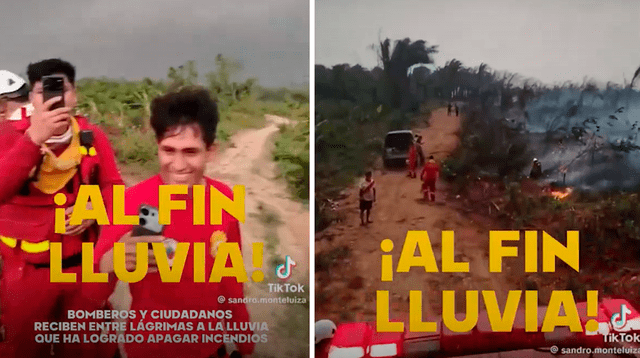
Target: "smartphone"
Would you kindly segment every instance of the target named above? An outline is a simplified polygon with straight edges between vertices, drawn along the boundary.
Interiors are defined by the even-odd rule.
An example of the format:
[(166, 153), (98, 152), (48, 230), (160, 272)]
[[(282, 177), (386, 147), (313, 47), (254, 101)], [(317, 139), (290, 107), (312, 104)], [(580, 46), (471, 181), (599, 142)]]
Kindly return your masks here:
[(58, 75), (52, 75), (50, 76), (42, 76), (43, 94), (43, 103), (54, 97), (61, 97), (62, 99), (51, 106), (50, 111), (59, 108), (64, 107), (64, 76)]
[(161, 235), (163, 231), (163, 225), (159, 224), (159, 214), (158, 209), (150, 205), (142, 204), (139, 208), (139, 224), (134, 228), (132, 232), (132, 236), (159, 235)]

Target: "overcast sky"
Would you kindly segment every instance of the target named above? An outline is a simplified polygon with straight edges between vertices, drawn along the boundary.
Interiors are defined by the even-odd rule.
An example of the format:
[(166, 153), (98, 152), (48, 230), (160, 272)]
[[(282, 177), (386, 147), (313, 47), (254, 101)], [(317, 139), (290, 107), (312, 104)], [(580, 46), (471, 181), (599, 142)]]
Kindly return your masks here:
[(106, 76), (114, 78), (141, 79), (145, 77), (166, 78), (169, 66), (177, 67), (189, 60), (196, 60), (201, 75), (215, 69), (214, 59), (218, 53), (239, 59), (245, 64), (244, 77), (258, 77), (260, 84), (267, 86), (284, 86), (309, 82), (309, 0), (249, 0), (237, 1), (215, 0), (80, 0), (46, 1), (24, 0), (20, 1), (2, 1), (0, 8), (0, 52), (0, 67), (23, 75), (29, 62), (60, 56), (76, 65), (78, 78)]
[(568, 80), (582, 82), (585, 75), (602, 82), (611, 81), (623, 84), (623, 74), (629, 82), (640, 63), (640, 0), (601, 1), (597, 0), (411, 0), (316, 0), (316, 63), (328, 66), (342, 63), (357, 64), (370, 68), (377, 66), (376, 54), (367, 46), (387, 37), (393, 40), (409, 37), (413, 40), (424, 39), (431, 45), (439, 45), (439, 54), (435, 55), (436, 66), (443, 66), (449, 59), (456, 58), (466, 66), (474, 67), (484, 62), (495, 70), (507, 70), (538, 79), (548, 84)]

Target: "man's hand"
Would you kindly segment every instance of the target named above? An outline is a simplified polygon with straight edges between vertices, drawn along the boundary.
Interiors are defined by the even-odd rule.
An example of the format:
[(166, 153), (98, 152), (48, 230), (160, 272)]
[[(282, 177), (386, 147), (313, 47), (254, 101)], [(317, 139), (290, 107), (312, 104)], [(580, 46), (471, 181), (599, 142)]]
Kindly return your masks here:
[(45, 102), (42, 108), (35, 108), (30, 120), (30, 126), (26, 132), (32, 141), (37, 145), (42, 145), (51, 137), (56, 133), (63, 131), (69, 125), (69, 121), (71, 108), (66, 107), (50, 110), (50, 107), (54, 104), (62, 100), (62, 97), (55, 97)]
[[(68, 207), (65, 211), (66, 216), (66, 220), (65, 235), (71, 236), (78, 235), (85, 231), (88, 228), (93, 225), (96, 221), (95, 219), (91, 219), (83, 220), (81, 224), (76, 226), (70, 225), (70, 218), (74, 207)], [(92, 206), (90, 202), (87, 205), (87, 210), (91, 210)]]
[[(148, 261), (148, 272), (157, 272), (157, 264), (150, 243), (162, 243), (165, 239), (164, 237), (159, 235), (153, 236), (132, 236), (132, 232), (127, 232), (118, 242), (125, 244), (125, 265), (127, 270), (132, 272), (136, 267), (136, 248), (138, 243), (147, 243), (148, 247), (147, 249)], [(100, 264), (100, 272), (114, 272), (113, 255), (113, 248), (102, 257)]]

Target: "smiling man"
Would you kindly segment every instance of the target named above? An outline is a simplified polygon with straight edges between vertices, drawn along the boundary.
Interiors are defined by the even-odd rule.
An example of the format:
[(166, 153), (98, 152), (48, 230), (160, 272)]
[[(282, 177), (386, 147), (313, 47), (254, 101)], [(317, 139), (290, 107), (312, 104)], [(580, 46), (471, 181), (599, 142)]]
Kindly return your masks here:
[[(228, 186), (204, 175), (206, 167), (214, 152), (214, 142), (218, 119), (218, 110), (208, 91), (197, 87), (184, 89), (155, 99), (152, 104), (150, 121), (157, 138), (160, 173), (126, 190), (125, 215), (136, 215), (143, 204), (157, 208), (159, 185), (205, 185), (205, 197), (209, 197), (209, 191), (212, 187), (228, 197), (233, 197), (233, 192)], [(227, 303), (244, 297), (242, 284), (234, 278), (224, 277), (220, 283), (194, 282), (193, 250), (189, 250), (180, 283), (163, 283), (156, 268), (152, 270), (138, 283), (129, 283), (132, 297), (131, 310), (225, 310), (225, 322), (249, 322), (249, 316), (244, 303), (231, 304)], [(127, 270), (132, 271), (136, 266), (136, 242), (162, 242), (168, 239), (189, 243), (204, 242), (206, 255), (205, 262), (205, 272), (211, 272), (218, 243), (223, 241), (241, 244), (239, 221), (224, 211), (221, 225), (193, 225), (193, 200), (190, 195), (173, 196), (186, 201), (186, 210), (175, 210), (171, 212), (170, 225), (165, 226), (161, 236), (132, 236), (132, 226), (122, 225), (105, 226), (95, 251), (96, 263), (101, 271), (110, 273), (110, 283), (115, 284), (113, 249), (115, 241), (125, 243), (125, 261)], [(204, 358), (215, 357), (224, 344), (220, 341), (213, 343), (194, 342), (184, 343), (149, 343), (147, 335), (144, 343), (129, 343), (124, 346), (129, 358), (147, 357), (164, 358)], [(128, 326), (152, 322), (167, 322), (180, 327), (181, 320), (147, 318), (136, 317)], [(238, 347), (243, 356), (253, 351), (254, 343), (239, 343)], [(133, 332), (146, 335), (159, 333), (183, 335), (191, 332), (177, 329), (173, 331), (153, 332)], [(151, 249), (147, 251), (150, 269), (155, 265), (155, 257)], [(205, 217), (210, 217), (210, 203), (205, 199)], [(248, 330), (230, 333), (249, 336), (253, 333)], [(224, 297), (223, 303), (219, 303), (220, 296)], [(210, 320), (211, 324), (215, 325), (217, 320)]]

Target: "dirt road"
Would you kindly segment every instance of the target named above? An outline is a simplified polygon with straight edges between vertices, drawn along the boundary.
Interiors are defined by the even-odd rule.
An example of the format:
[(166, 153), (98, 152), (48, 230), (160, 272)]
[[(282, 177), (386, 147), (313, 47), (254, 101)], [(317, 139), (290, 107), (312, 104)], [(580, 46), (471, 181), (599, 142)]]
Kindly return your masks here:
[[(278, 297), (279, 293), (269, 293), (267, 284), (275, 282), (273, 278), (274, 269), (268, 248), (268, 239), (276, 240), (272, 254), (284, 259), (285, 255), (290, 255), (296, 263), (290, 282), (303, 283), (308, 291), (309, 263), (309, 210), (301, 203), (292, 199), (283, 179), (277, 177), (277, 169), (272, 157), (273, 135), (277, 133), (280, 125), (289, 123), (288, 118), (266, 115), (267, 124), (264, 128), (239, 132), (232, 137), (230, 147), (218, 154), (208, 166), (207, 176), (220, 180), (229, 185), (245, 185), (246, 220), (241, 226), (243, 241), (243, 254), (249, 277), (253, 271), (252, 254), (252, 242), (265, 242), (263, 270), (266, 278), (262, 283), (249, 282), (245, 284), (245, 297), (272, 298)], [(255, 322), (268, 322), (268, 344), (257, 344), (253, 357), (278, 357), (285, 344), (295, 351), (297, 342), (291, 342), (291, 337), (278, 326), (290, 315), (291, 304), (265, 303), (248, 303), (251, 319)], [(126, 285), (121, 285), (113, 296), (118, 307), (126, 307), (131, 303)], [(305, 311), (307, 319), (296, 324), (308, 330), (308, 311)], [(304, 337), (302, 348), (306, 353), (308, 349), (308, 338)], [(271, 217), (271, 221), (265, 221), (265, 217)]]
[[(348, 189), (348, 198), (339, 204), (344, 220), (316, 235), (316, 263), (325, 255), (344, 258), (325, 270), (316, 273), (316, 319), (328, 318), (338, 322), (346, 320), (375, 320), (375, 290), (390, 290), (392, 317), (401, 318), (408, 314), (408, 299), (410, 290), (423, 290), (423, 312), (426, 317), (440, 317), (442, 310), (442, 290), (452, 289), (459, 292), (456, 301), (457, 311), (463, 311), (465, 304), (462, 292), (466, 290), (495, 290), (500, 303), (505, 302), (507, 289), (520, 289), (509, 283), (504, 275), (488, 273), (488, 241), (490, 229), (466, 217), (447, 203), (445, 196), (446, 186), (441, 180), (437, 185), (438, 190), (436, 203), (424, 202), (421, 197), (419, 179), (410, 179), (404, 171), (374, 170), (377, 192), (377, 198), (372, 211), (372, 223), (366, 226), (360, 226), (358, 188)], [(395, 244), (392, 253), (395, 268), (404, 243), (408, 230), (428, 231), (438, 266), (441, 271), (441, 231), (453, 230), (455, 234), (455, 260), (469, 263), (470, 273), (426, 273), (417, 267), (406, 273), (395, 273), (393, 283), (381, 282), (381, 241), (388, 238)], [(447, 116), (446, 108), (434, 112), (429, 120), (430, 126), (425, 129), (413, 130), (423, 136), (423, 149), (426, 156), (433, 155), (439, 162), (447, 157), (458, 145), (459, 117)]]
[[(409, 290), (422, 290), (423, 319), (438, 319), (442, 312), (442, 290), (456, 290), (456, 312), (465, 312), (466, 303), (462, 292), (469, 290), (486, 290), (495, 291), (500, 307), (504, 307), (508, 290), (523, 290), (524, 273), (521, 260), (512, 260), (502, 265), (504, 273), (489, 273), (488, 254), (489, 231), (493, 229), (490, 220), (475, 214), (473, 219), (459, 210), (460, 204), (447, 197), (447, 186), (442, 181), (438, 182), (436, 204), (424, 202), (421, 197), (419, 179), (410, 179), (405, 171), (387, 171), (379, 169), (374, 171), (377, 191), (377, 198), (372, 211), (372, 223), (367, 226), (360, 226), (358, 188), (354, 186), (346, 191), (346, 199), (339, 201), (336, 216), (341, 221), (316, 234), (316, 320), (330, 319), (337, 323), (357, 321), (376, 321), (376, 290), (388, 290), (390, 294), (390, 310), (392, 319), (401, 319), (408, 323), (409, 309)], [(388, 238), (394, 242), (392, 267), (396, 267), (408, 230), (427, 231), (440, 272), (441, 270), (441, 231), (453, 230), (455, 239), (454, 254), (455, 262), (469, 262), (469, 273), (426, 273), (420, 268), (413, 268), (407, 273), (394, 273), (393, 282), (381, 282), (381, 241)], [(432, 155), (440, 162), (458, 146), (460, 122), (458, 117), (448, 116), (445, 108), (434, 112), (429, 120), (429, 128), (413, 130), (423, 136), (423, 149), (426, 156)], [(549, 358), (555, 356), (549, 353), (530, 350), (468, 356), (479, 358), (511, 358), (522, 357)], [(585, 358), (587, 354), (566, 356)], [(484, 304), (480, 297), (479, 308), (483, 310)]]
[[(243, 242), (247, 250), (251, 249), (251, 243), (264, 241), (264, 223), (260, 222), (259, 217), (264, 210), (274, 212), (282, 225), (278, 225), (278, 232), (279, 244), (276, 251), (283, 257), (289, 254), (294, 260), (298, 258), (294, 272), (298, 272), (298, 277), (309, 277), (302, 274), (309, 271), (308, 253), (309, 221), (309, 211), (302, 203), (292, 200), (284, 181), (276, 176), (278, 172), (272, 154), (273, 144), (270, 139), (278, 132), (280, 125), (289, 123), (288, 119), (276, 116), (266, 115), (268, 126), (261, 129), (242, 131), (231, 138), (232, 146), (216, 157), (210, 165), (206, 175), (220, 180), (231, 185), (235, 183), (244, 185), (246, 193), (245, 201), (246, 211), (246, 221), (242, 226)], [(247, 267), (253, 267), (250, 254), (248, 250), (245, 258)], [(264, 265), (269, 268), (268, 262)]]
[[(264, 272), (266, 279), (261, 283), (246, 283), (245, 297), (267, 298), (278, 297), (279, 293), (269, 293), (267, 283), (274, 283), (274, 266), (270, 263), (274, 256), (283, 259), (288, 254), (296, 263), (290, 282), (303, 283), (309, 290), (309, 209), (299, 202), (292, 200), (285, 183), (281, 178), (277, 178), (277, 169), (272, 157), (273, 144), (271, 139), (279, 130), (279, 126), (289, 124), (289, 120), (278, 116), (266, 115), (267, 126), (261, 129), (242, 131), (231, 138), (232, 146), (216, 157), (210, 165), (206, 175), (230, 184), (237, 183), (245, 186), (246, 221), (241, 227), (243, 239), (245, 267), (252, 268), (251, 244), (255, 242), (265, 242)], [(285, 320), (292, 319), (289, 305), (273, 303), (248, 303), (252, 321), (267, 322), (270, 330), (268, 344), (257, 344), (254, 357), (267, 356), (278, 357), (283, 351), (283, 347), (289, 347), (291, 356), (308, 349), (308, 339), (301, 342), (292, 342), (292, 337), (286, 334), (279, 325)], [(308, 327), (308, 310), (304, 322), (296, 318), (297, 324), (301, 327)], [(269, 252), (269, 245), (273, 245), (273, 252)]]

